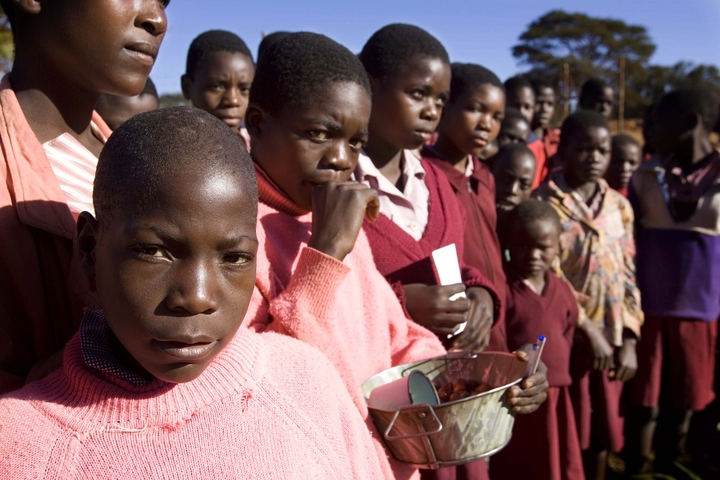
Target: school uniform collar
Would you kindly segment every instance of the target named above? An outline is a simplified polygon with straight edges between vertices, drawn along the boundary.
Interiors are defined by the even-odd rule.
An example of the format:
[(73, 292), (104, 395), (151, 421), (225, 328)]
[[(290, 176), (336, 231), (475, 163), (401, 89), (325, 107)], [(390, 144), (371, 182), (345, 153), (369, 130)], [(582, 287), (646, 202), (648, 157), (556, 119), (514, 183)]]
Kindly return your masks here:
[[(4, 151), (5, 162), (9, 178), (8, 185), (19, 220), (26, 225), (46, 231), (52, 234), (72, 239), (75, 235), (75, 221), (66, 202), (66, 198), (60, 186), (43, 148), (28, 123), (20, 106), (7, 73), (0, 83), (0, 142)], [(112, 133), (100, 116), (94, 111), (91, 119), (106, 138)]]
[[(371, 176), (374, 180), (373, 185), (377, 185), (379, 191), (387, 195), (405, 198), (405, 195), (381, 173), (363, 149), (359, 156), (357, 165), (354, 174), (355, 180), (362, 182), (367, 180)], [(413, 150), (403, 150), (402, 173), (406, 183), (408, 178), (414, 177), (425, 180), (426, 172), (421, 163), (418, 152)]]

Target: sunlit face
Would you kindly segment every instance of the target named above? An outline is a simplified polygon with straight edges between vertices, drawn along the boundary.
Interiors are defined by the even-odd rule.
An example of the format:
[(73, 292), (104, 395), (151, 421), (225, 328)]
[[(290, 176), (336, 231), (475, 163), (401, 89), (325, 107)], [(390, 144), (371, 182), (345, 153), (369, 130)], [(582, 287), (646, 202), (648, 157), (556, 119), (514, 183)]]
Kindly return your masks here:
[(464, 93), (445, 108), (438, 129), (439, 134), (450, 139), (453, 144), (464, 153), (480, 157), (485, 149), (498, 135), (504, 115), (505, 105), (505, 96), (502, 89), (492, 84), (483, 84)]
[(556, 105), (556, 95), (553, 89), (549, 87), (543, 87), (538, 89), (535, 100), (535, 114), (533, 118), (533, 125), (542, 128), (547, 128), (554, 114)]
[(518, 109), (530, 124), (532, 122), (535, 112), (535, 94), (531, 87), (519, 87), (515, 91), (507, 93), (507, 106)]
[(641, 162), (642, 152), (639, 145), (631, 143), (624, 143), (612, 147), (611, 161), (607, 171), (605, 177), (610, 187), (619, 190), (627, 188), (633, 174), (637, 169)]
[(556, 224), (550, 220), (534, 220), (520, 228), (516, 229), (515, 233), (509, 241), (508, 248), (510, 256), (510, 265), (523, 279), (542, 279), (550, 267), (559, 250), (559, 232)]
[(182, 82), (183, 92), (186, 98), (190, 99), (194, 107), (207, 111), (234, 129), (239, 129), (243, 123), (249, 100), (249, 93), (256, 69), (251, 58), (239, 52), (218, 51), (208, 53), (192, 74), (183, 75)]
[(510, 211), (524, 201), (529, 199), (532, 192), (532, 183), (534, 178), (536, 166), (536, 161), (532, 153), (514, 152), (506, 155), (504, 154), (499, 155), (493, 167), (493, 174), (495, 179), (496, 189), (496, 208), (500, 211)]
[(530, 126), (528, 122), (523, 119), (517, 118), (507, 118), (503, 121), (497, 140), (498, 145), (501, 149), (505, 145), (518, 143), (521, 144), (527, 144), (530, 133)]
[(407, 65), (390, 78), (372, 79), (373, 88), (372, 97), (372, 109), (370, 121), (371, 142), (379, 140), (400, 149), (416, 149), (428, 142), (436, 129), (444, 108), (449, 98), (451, 74), (450, 65), (437, 58), (417, 57), (410, 60)]
[(86, 264), (92, 264), (92, 273), (107, 321), (122, 349), (120, 355), (144, 374), (172, 383), (186, 382), (197, 378), (234, 336), (246, 312), (255, 282), (255, 257), (258, 245), (255, 232), (256, 204), (246, 185), (247, 181), (226, 173), (203, 172), (193, 169), (189, 171), (178, 170), (163, 185), (156, 185), (151, 204), (141, 209), (117, 210), (107, 223), (99, 224), (84, 213), (78, 229), (91, 228), (96, 244), (86, 255)]
[(347, 181), (357, 165), (360, 150), (367, 140), (371, 103), (370, 94), (361, 86), (354, 83), (334, 83), (322, 88), (322, 95), (300, 105), (286, 105), (278, 115), (271, 115), (258, 106), (251, 103), (247, 116), (248, 130), (252, 138), (251, 148), (254, 159), (287, 196), (305, 210), (312, 211), (312, 196), (314, 187), (333, 181), (338, 182)]
[(566, 146), (560, 154), (565, 163), (565, 175), (571, 184), (581, 185), (597, 181), (605, 175), (610, 161), (611, 137), (607, 128), (601, 127), (592, 127), (568, 140)]

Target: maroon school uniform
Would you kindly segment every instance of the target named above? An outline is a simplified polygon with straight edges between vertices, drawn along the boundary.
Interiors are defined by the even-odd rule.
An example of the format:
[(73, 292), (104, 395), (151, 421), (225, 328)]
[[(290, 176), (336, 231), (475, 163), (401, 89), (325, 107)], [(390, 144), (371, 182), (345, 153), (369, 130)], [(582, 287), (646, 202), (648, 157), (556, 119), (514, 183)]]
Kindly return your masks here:
[[(464, 248), (463, 259), (465, 263), (478, 269), (495, 287), (501, 297), (505, 299), (505, 290), (506, 278), (503, 270), (500, 243), (496, 232), (497, 216), (495, 205), (495, 181), (490, 169), (476, 158), (472, 157), (473, 171), (469, 178), (441, 158), (430, 148), (426, 146), (421, 151), (422, 158), (442, 170), (449, 181), (456, 196), (466, 211), (466, 222), (464, 232)], [(493, 327), (489, 350), (507, 351), (504, 320), (502, 318)]]
[(533, 414), (516, 416), (512, 440), (505, 449), (492, 457), (490, 473), (493, 480), (528, 478), (539, 480), (583, 480), (584, 476), (581, 453), (574, 413), (569, 391), (571, 382), (570, 367), (571, 352), (578, 314), (577, 302), (569, 286), (549, 271), (545, 288), (541, 296), (513, 273), (508, 283), (506, 310), (506, 326), (508, 346), (512, 351), (527, 343), (534, 343), (541, 334), (548, 338), (541, 358), (548, 368), (547, 377), (549, 383), (548, 400)]

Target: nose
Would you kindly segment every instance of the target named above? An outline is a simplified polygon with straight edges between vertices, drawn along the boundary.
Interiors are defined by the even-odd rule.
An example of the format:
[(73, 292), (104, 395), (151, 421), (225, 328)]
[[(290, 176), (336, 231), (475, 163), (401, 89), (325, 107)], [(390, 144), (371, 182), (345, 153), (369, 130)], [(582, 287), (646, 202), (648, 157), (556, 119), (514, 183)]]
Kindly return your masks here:
[(353, 155), (358, 155), (350, 150), (350, 146), (347, 141), (338, 139), (338, 140), (332, 142), (330, 147), (326, 152), (322, 159), (321, 164), (324, 168), (339, 171), (345, 171), (353, 168)]
[(480, 115), (479, 121), (477, 125), (479, 129), (484, 131), (489, 132), (492, 130), (492, 125), (493, 117), (488, 113)]
[(542, 258), (542, 254), (541, 250), (537, 248), (533, 248), (530, 252), (530, 257), (535, 260), (539, 260)]
[(428, 96), (424, 103), (423, 108), (421, 115), (422, 119), (435, 122), (439, 119), (442, 108), (434, 98)]
[(214, 313), (218, 308), (218, 302), (216, 296), (216, 282), (214, 268), (209, 262), (199, 260), (186, 263), (175, 268), (175, 275), (176, 283), (170, 294), (166, 298), (166, 305), (169, 310), (176, 313), (194, 315)]
[(519, 196), (521, 193), (521, 189), (520, 182), (518, 181), (514, 181), (511, 186), (511, 192), (513, 196)]
[(135, 20), (135, 26), (143, 29), (154, 36), (161, 36), (167, 31), (167, 19), (164, 6), (157, 0), (145, 0), (139, 3), (139, 10)]
[(232, 87), (225, 90), (225, 94), (223, 96), (223, 103), (228, 106), (232, 107), (236, 107), (240, 105), (240, 93), (239, 89), (235, 86)]

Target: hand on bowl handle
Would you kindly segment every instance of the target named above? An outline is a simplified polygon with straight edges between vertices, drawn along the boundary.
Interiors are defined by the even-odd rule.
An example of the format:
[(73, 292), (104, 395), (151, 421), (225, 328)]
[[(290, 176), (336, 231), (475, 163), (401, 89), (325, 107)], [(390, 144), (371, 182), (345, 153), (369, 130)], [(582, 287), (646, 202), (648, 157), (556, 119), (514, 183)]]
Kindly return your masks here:
[[(514, 413), (527, 414), (536, 411), (547, 398), (547, 390), (549, 386), (546, 375), (547, 369), (546, 365), (541, 361), (536, 373), (528, 377), (522, 382), (520, 386), (512, 386), (508, 393), (508, 402), (511, 406)], [(520, 348), (516, 353), (518, 359), (527, 362), (530, 358), (528, 352), (532, 351), (532, 344), (528, 344)]]

